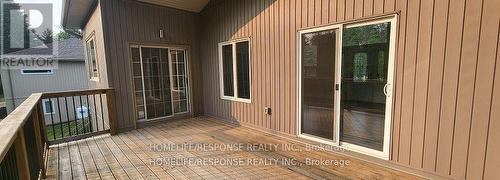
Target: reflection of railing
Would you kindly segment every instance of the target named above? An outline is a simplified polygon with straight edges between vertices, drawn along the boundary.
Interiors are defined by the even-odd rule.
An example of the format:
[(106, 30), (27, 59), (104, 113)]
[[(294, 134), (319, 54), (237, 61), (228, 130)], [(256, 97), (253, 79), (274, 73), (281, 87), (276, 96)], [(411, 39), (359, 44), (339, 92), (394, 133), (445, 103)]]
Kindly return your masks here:
[[(102, 89), (98, 90), (94, 90), (48, 93), (39, 93), (33, 94), (5, 118), (0, 123), (0, 179), (35, 179), (44, 178), (45, 174), (45, 160), (47, 156), (48, 145), (59, 141), (88, 137), (99, 133), (108, 132), (114, 133), (112, 104), (114, 95), (112, 89)], [(86, 105), (94, 108), (93, 114), (88, 112), (88, 118), (82, 118), (81, 122), (87, 122), (91, 124), (98, 121), (90, 121), (91, 115), (95, 116), (91, 118), (99, 117), (99, 113), (95, 113), (97, 109), (102, 110), (100, 114), (102, 120), (102, 124), (108, 124), (99, 128), (96, 126), (101, 124), (97, 123), (86, 131), (71, 131), (66, 135), (61, 136), (59, 139), (51, 137), (58, 140), (50, 140), (48, 137), (48, 129), (46, 125), (47, 118), (43, 116), (55, 115), (59, 113), (57, 116), (61, 115), (61, 123), (71, 124), (71, 121), (64, 121), (62, 110), (68, 108), (66, 113), (70, 114), (69, 108), (71, 105), (67, 99), (86, 96), (87, 97), (94, 96), (98, 99), (83, 101), (78, 105)], [(65, 99), (65, 106), (57, 109), (48, 107), (43, 99), (52, 99), (56, 102)], [(106, 108), (103, 107), (102, 101), (106, 101)], [(101, 107), (102, 108), (98, 108), (98, 100)], [(77, 107), (76, 99), (74, 107)], [(102, 115), (107, 113), (107, 117)], [(54, 129), (54, 124), (50, 124)], [(64, 117), (70, 117), (69, 115)]]

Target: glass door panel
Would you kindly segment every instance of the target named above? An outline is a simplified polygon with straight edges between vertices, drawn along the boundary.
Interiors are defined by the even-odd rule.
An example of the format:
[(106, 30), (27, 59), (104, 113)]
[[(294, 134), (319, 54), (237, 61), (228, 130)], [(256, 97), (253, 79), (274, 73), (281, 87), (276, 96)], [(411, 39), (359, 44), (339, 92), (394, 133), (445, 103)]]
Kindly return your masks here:
[(186, 50), (173, 50), (166, 47), (154, 47), (132, 46), (131, 51), (132, 70), (136, 109), (136, 118), (139, 120), (149, 120), (158, 118), (171, 116), (175, 114), (188, 112), (188, 84)]
[(301, 134), (305, 134), (329, 140), (334, 140), (335, 98), (335, 89), (336, 49), (336, 30), (327, 30), (308, 33), (303, 33), (301, 36), (301, 92)]
[(373, 24), (369, 25), (350, 27), (343, 29), (342, 46), (341, 100), (340, 121), (340, 141), (380, 151), (383, 151), (384, 145), (384, 135), (386, 120), (386, 101), (385, 88), (387, 83), (389, 58), (388, 59), (391, 26), (389, 21), (385, 23)]
[(174, 113), (183, 113), (188, 111), (188, 103), (187, 98), (188, 94), (187, 87), (188, 89), (187, 83), (188, 81), (186, 71), (185, 50), (171, 50), (170, 52), (172, 64), (172, 98)]
[(135, 95), (136, 113), (136, 118), (139, 119), (145, 119), (146, 117), (144, 103), (143, 82), (142, 69), (140, 51), (139, 47), (132, 47), (131, 50), (132, 65), (133, 75), (134, 91)]
[(144, 96), (146, 105), (147, 119), (151, 119), (168, 116), (172, 115), (171, 104), (171, 96), (164, 91), (170, 91), (170, 79), (168, 75), (169, 74), (168, 53), (167, 55), (168, 50), (163, 48), (150, 48), (144, 47), (141, 48), (143, 73), (144, 77)]

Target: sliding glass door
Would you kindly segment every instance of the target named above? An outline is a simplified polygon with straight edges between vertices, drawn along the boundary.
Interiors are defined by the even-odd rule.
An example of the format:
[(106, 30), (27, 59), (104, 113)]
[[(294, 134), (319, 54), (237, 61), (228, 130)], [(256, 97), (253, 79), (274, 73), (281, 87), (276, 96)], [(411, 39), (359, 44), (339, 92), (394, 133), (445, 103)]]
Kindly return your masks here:
[(386, 22), (380, 22), (364, 23), (345, 26), (343, 30), (342, 53), (341, 94), (340, 127), (340, 141), (353, 146), (359, 146), (367, 150), (384, 151), (384, 140), (388, 133), (387, 121), (390, 121), (391, 106), (388, 106), (392, 100), (388, 89), (391, 84), (388, 79), (389, 73), (389, 66), (393, 65), (389, 60), (391, 25), (391, 21)]
[(136, 115), (138, 120), (148, 120), (171, 116), (188, 112), (188, 87), (186, 49), (177, 49), (166, 47), (132, 46), (131, 49), (132, 64), (133, 68), (134, 86), (136, 110)]
[(348, 149), (383, 158), (388, 158), (392, 107), (392, 85), (394, 68), (395, 18), (390, 18), (372, 21), (337, 25), (301, 31), (299, 51), (300, 76), (299, 113), (300, 122), (299, 127), (299, 136), (333, 145), (347, 147)]
[(300, 38), (301, 42), (301, 80), (301, 120), (300, 131), (303, 135), (320, 138), (324, 141), (329, 142), (336, 142), (335, 122), (336, 100), (335, 93), (336, 79), (336, 65), (337, 43), (338, 29), (328, 29), (324, 30), (303, 33)]

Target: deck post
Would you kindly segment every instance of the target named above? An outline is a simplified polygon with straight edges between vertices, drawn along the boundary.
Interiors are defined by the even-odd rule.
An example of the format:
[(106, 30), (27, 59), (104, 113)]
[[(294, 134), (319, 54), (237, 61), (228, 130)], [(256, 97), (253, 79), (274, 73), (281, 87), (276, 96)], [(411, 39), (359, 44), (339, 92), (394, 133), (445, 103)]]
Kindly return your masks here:
[(115, 135), (116, 133), (116, 124), (114, 121), (115, 116), (114, 105), (114, 91), (113, 89), (110, 89), (106, 90), (107, 105), (108, 111), (108, 117), (110, 129), (110, 133), (111, 135)]
[(24, 180), (32, 179), (30, 177), (30, 176), (28, 160), (26, 145), (24, 133), (24, 129), (20, 128), (17, 134), (17, 137), (15, 141), (15, 149), (16, 157), (17, 167), (19, 174), (19, 179)]
[(39, 105), (39, 101), (36, 106), (34, 110), (34, 112), (32, 112), (32, 120), (34, 128), (36, 146), (37, 149), (39, 166), (41, 169), (41, 173), (40, 175), (42, 179), (45, 178), (45, 164), (44, 162), (45, 142), (43, 142), (43, 137), (45, 133), (44, 132), (42, 128), (41, 123), (45, 128), (45, 123), (41, 121), (43, 121), (43, 117), (41, 117), (41, 110), (42, 110)]

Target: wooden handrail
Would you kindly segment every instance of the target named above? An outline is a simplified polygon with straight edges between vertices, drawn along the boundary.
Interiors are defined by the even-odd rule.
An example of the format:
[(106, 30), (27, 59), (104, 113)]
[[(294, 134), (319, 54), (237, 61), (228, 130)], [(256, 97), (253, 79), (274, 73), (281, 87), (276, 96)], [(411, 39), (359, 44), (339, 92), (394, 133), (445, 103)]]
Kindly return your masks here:
[(52, 98), (70, 96), (75, 96), (90, 95), (99, 93), (103, 93), (103, 94), (113, 89), (106, 88), (104, 89), (100, 89), (82, 90), (66, 91), (50, 92), (46, 92), (42, 93), (42, 97), (43, 99), (48, 98)]
[[(57, 92), (37, 93), (32, 94), (4, 119), (0, 123), (0, 163), (9, 162), (13, 162), (17, 165), (15, 173), (22, 179), (30, 179), (30, 176), (38, 176), (43, 179), (45, 175), (45, 162), (44, 158), (48, 149), (49, 141), (47, 137), (47, 131), (43, 113), (42, 100), (54, 98), (57, 99), (62, 98), (66, 101), (66, 97), (79, 96), (85, 96), (94, 95), (94, 106), (96, 94), (105, 94), (107, 99), (107, 109), (109, 128), (105, 131), (115, 135), (114, 110), (113, 112), (114, 100), (114, 89), (93, 89), (91, 90), (82, 90)], [(33, 163), (38, 163), (38, 166), (33, 166)], [(34, 154), (36, 154), (37, 158), (33, 158)], [(103, 108), (101, 103), (101, 113)], [(29, 138), (29, 143), (25, 140)], [(36, 141), (31, 141), (34, 137)], [(15, 157), (15, 162), (11, 159)], [(13, 155), (14, 149), (15, 147), (15, 152)], [(102, 96), (97, 97), (102, 98)]]
[(42, 97), (42, 93), (35, 93), (30, 96), (4, 119), (0, 123), (0, 162), (2, 161), (14, 142), (17, 137), (18, 133), (24, 125), (35, 109), (37, 104)]

